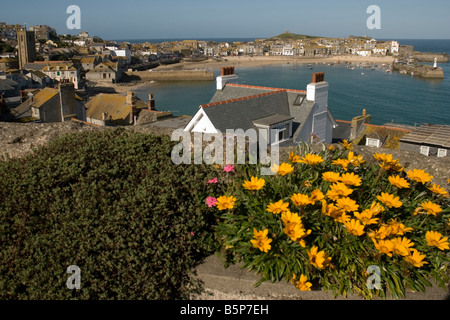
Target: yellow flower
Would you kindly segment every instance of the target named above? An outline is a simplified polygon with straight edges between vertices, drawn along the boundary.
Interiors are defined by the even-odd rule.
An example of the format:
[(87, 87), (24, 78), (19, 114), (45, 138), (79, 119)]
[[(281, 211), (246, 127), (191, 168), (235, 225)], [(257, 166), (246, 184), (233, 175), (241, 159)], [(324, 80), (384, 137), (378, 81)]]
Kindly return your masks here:
[(336, 159), (338, 160), (334, 160), (333, 159), (332, 164), (342, 167), (346, 172), (348, 170), (348, 166), (350, 163), (348, 159)]
[(434, 231), (427, 231), (425, 235), (425, 237), (427, 241), (428, 246), (434, 246), (440, 249), (441, 250), (450, 250), (449, 246), (448, 237), (443, 237), (441, 233)]
[(340, 182), (336, 183), (334, 183), (330, 188), (327, 193), (327, 197), (332, 200), (337, 200), (341, 197), (346, 197), (352, 193), (354, 191), (353, 190), (349, 188), (344, 184)]
[(410, 263), (415, 267), (421, 268), (424, 264), (428, 264), (428, 262), (422, 260), (426, 257), (426, 255), (422, 255), (418, 250), (414, 249), (410, 249), (410, 251), (409, 255), (404, 257), (404, 260)]
[(348, 159), (349, 164), (356, 167), (365, 162), (363, 159), (362, 155), (360, 155), (356, 156), (351, 150), (348, 154), (347, 161)]
[(400, 160), (394, 159), (393, 160), (393, 156), (390, 154), (382, 154), (376, 153), (375, 155), (374, 153), (374, 158), (380, 162), (380, 167), (383, 169), (387, 171), (391, 170), (398, 171), (402, 171), (405, 169), (397, 162)]
[(343, 140), (343, 142), (339, 142), (339, 144), (343, 146), (345, 149), (349, 150), (353, 150), (353, 146), (351, 142), (350, 144), (347, 140)]
[(341, 198), (336, 201), (337, 206), (347, 212), (357, 211), (359, 207), (359, 205), (353, 200), (347, 197), (343, 197), (345, 198)]
[(284, 229), (283, 230), (291, 239), (292, 241), (296, 241), (299, 239), (300, 239), (306, 235), (306, 230), (304, 229), (302, 224), (298, 223), (290, 223), (286, 224)]
[(292, 283), (294, 283), (295, 287), (299, 289), (301, 291), (310, 291), (311, 289), (312, 284), (309, 282), (307, 282), (307, 276), (306, 276), (302, 274), (300, 277), (299, 281), (295, 281), (296, 275), (295, 277), (295, 273), (292, 279)]
[(324, 251), (322, 251), (318, 252), (318, 247), (314, 246), (309, 250), (307, 252), (309, 257), (309, 261), (313, 266), (317, 268), (322, 269), (329, 265), (331, 261), (331, 258), (326, 255)]
[(393, 245), (393, 250), (391, 251), (395, 254), (404, 256), (408, 256), (409, 254), (410, 248), (415, 244), (405, 237), (401, 238), (402, 237), (396, 237), (398, 238), (393, 238), (391, 241)]
[(388, 193), (384, 193), (384, 191), (381, 195), (377, 196), (377, 199), (385, 205), (390, 208), (398, 208), (402, 206), (402, 202), (400, 200), (399, 202), (399, 197), (397, 197), (394, 195)]
[(361, 184), (361, 178), (357, 175), (356, 175), (352, 172), (353, 173), (348, 173), (342, 174), (341, 179), (340, 179), (343, 184), (350, 186), (360, 186)]
[(332, 172), (324, 172), (322, 175), (323, 180), (324, 180), (331, 183), (339, 182), (340, 180), (340, 173)]
[(291, 164), (285, 163), (280, 164), (282, 165), (273, 165), (272, 168), (272, 172), (282, 176), (284, 176), (287, 174), (291, 173), (294, 169)]
[(291, 201), (292, 201), (294, 205), (299, 207), (308, 205), (313, 204), (310, 199), (308, 195), (297, 193), (299, 194), (295, 194), (291, 197)]
[(318, 155), (312, 154), (307, 154), (299, 161), (302, 163), (304, 163), (308, 165), (313, 166), (317, 165), (323, 162), (324, 161), (323, 158)]
[(397, 222), (397, 219), (394, 219), (390, 221), (387, 227), (388, 229), (389, 235), (403, 235), (408, 232), (410, 232), (414, 229), (410, 227), (406, 227), (403, 223)]
[(302, 224), (302, 219), (297, 215), (299, 214), (293, 213), (288, 210), (282, 213), (281, 218), (282, 222), (286, 225), (292, 223)]
[(434, 203), (430, 201), (426, 201), (422, 203), (421, 203), (419, 207), (415, 210), (414, 215), (421, 212), (423, 210), (425, 210), (428, 215), (432, 215), (436, 216), (438, 214), (442, 212), (442, 208), (437, 204)]
[(258, 231), (254, 228), (254, 237), (255, 239), (250, 240), (250, 241), (256, 249), (257, 248), (263, 252), (267, 252), (271, 249), (271, 245), (270, 244), (273, 240), (267, 237), (268, 231), (268, 229), (262, 231)]
[(348, 232), (353, 235), (357, 236), (361, 236), (364, 232), (364, 225), (361, 224), (359, 220), (353, 219), (344, 224), (346, 227)]
[(311, 194), (309, 198), (311, 203), (314, 204), (318, 201), (322, 201), (323, 200), (325, 196), (324, 195), (321, 191), (320, 189), (315, 189), (315, 190), (311, 192)]
[(245, 189), (250, 190), (259, 190), (263, 188), (265, 184), (265, 180), (261, 178), (253, 177), (252, 176), (250, 181), (244, 181), (243, 186)]
[(270, 203), (267, 207), (267, 211), (275, 214), (279, 214), (283, 212), (290, 210), (288, 209), (289, 203), (282, 202), (284, 201), (282, 200), (279, 201), (275, 203)]
[(293, 151), (291, 151), (289, 155), (289, 161), (293, 163), (297, 163), (300, 162), (300, 158), (299, 155), (295, 155)]
[(217, 207), (220, 211), (221, 210), (233, 209), (236, 201), (237, 200), (235, 197), (231, 196), (227, 197), (228, 196), (222, 196), (218, 198), (217, 199)]
[(392, 257), (392, 252), (394, 249), (394, 244), (389, 240), (379, 240), (378, 242), (375, 240), (373, 240), (374, 244), (376, 248), (379, 252), (387, 255), (390, 257)]
[(434, 193), (444, 197), (449, 197), (449, 193), (443, 188), (439, 185), (433, 184), (432, 186), (428, 188), (428, 189)]
[(380, 239), (380, 240), (384, 239), (390, 235), (390, 231), (391, 231), (389, 227), (385, 225), (384, 225), (379, 228), (379, 229), (374, 231), (368, 232), (368, 236), (373, 239)]
[(398, 175), (394, 176), (391, 176), (388, 178), (390, 183), (394, 186), (398, 188), (409, 188), (410, 186), (409, 182), (406, 179), (402, 178)]
[(417, 169), (413, 169), (415, 170), (409, 170), (407, 173), (407, 174), (409, 178), (410, 179), (420, 183), (424, 184), (431, 181), (434, 177), (430, 175), (423, 170)]
[(354, 216), (364, 225), (377, 224), (379, 219), (373, 217), (373, 212), (369, 209), (367, 209), (360, 213), (358, 212), (354, 212)]

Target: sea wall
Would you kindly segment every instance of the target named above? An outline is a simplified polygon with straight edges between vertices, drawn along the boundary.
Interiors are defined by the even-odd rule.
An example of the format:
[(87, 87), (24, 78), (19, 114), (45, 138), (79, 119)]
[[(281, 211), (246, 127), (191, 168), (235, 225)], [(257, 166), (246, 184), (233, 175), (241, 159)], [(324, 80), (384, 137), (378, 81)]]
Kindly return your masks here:
[(418, 76), (423, 78), (434, 79), (443, 79), (444, 77), (444, 72), (442, 68), (433, 69), (431, 66), (425, 65), (408, 65), (399, 63), (395, 63), (394, 62), (393, 67), (394, 70), (406, 72), (409, 75), (414, 72), (414, 76)]
[(214, 76), (213, 72), (205, 70), (171, 70), (169, 71), (132, 71), (126, 72), (126, 75), (132, 78), (137, 78), (144, 81), (200, 81), (210, 81), (214, 80)]

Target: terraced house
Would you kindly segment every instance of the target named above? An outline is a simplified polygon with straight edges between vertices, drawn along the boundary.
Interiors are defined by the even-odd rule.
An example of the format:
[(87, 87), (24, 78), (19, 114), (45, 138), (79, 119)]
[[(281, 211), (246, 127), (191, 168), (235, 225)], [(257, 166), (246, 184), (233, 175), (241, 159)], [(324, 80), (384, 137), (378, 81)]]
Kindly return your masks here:
[(72, 62), (63, 62), (59, 63), (54, 63), (46, 65), (41, 71), (50, 78), (59, 82), (68, 82), (73, 84), (75, 89), (79, 89), (80, 78), (80, 74), (78, 68), (76, 68)]

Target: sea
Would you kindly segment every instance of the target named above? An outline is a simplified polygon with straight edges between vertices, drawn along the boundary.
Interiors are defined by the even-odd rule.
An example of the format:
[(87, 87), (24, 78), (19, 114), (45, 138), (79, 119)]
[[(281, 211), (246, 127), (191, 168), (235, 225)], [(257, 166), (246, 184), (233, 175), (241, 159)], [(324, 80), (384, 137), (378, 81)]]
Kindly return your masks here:
[[(395, 72), (388, 73), (380, 66), (374, 67), (375, 70), (355, 67), (354, 71), (349, 69), (347, 64), (313, 64), (311, 69), (305, 64), (296, 64), (292, 62), (278, 65), (243, 67), (236, 66), (235, 72), (239, 77), (239, 83), (252, 85), (291, 89), (306, 90), (306, 85), (312, 81), (312, 72), (325, 72), (325, 79), (329, 84), (329, 107), (336, 120), (350, 120), (354, 117), (362, 114), (363, 108), (372, 116), (371, 123), (381, 125), (388, 123), (392, 123), (417, 126), (425, 123), (450, 125), (450, 63), (440, 63), (439, 66), (443, 68), (445, 75), (444, 79), (425, 79)], [(170, 111), (175, 115), (194, 115), (201, 104), (209, 103), (216, 90), (214, 81), (184, 81), (182, 82), (153, 82), (136, 90), (137, 96), (147, 102), (149, 92), (154, 95), (157, 110)], [(450, 54), (450, 40), (428, 40), (397, 39), (401, 45), (413, 45), (416, 51), (443, 53)], [(220, 70), (213, 69), (215, 76), (219, 75)], [(235, 38), (228, 41), (237, 41)]]

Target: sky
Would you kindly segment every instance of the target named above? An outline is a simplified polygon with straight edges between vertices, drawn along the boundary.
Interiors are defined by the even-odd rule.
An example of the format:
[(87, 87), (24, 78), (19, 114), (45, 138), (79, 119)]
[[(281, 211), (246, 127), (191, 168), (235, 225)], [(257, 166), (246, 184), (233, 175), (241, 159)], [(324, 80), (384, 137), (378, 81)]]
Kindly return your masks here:
[[(32, 1), (26, 0), (16, 1), (2, 1), (0, 12), (0, 22), (25, 24), (29, 26), (46, 24), (56, 29), (58, 34), (77, 34), (82, 30), (87, 31), (92, 36), (98, 36), (106, 40), (157, 39), (246, 38), (267, 38), (289, 31), (293, 33), (330, 37), (347, 37), (351, 35), (367, 35), (377, 39), (450, 39), (450, 1), (446, 0), (369, 0), (321, 0), (317, 1), (289, 0), (162, 0), (111, 0), (107, 1), (95, 0), (48, 0)], [(71, 15), (66, 12), (69, 5), (77, 5), (81, 11), (81, 29), (68, 30), (67, 21)], [(367, 22), (374, 12), (367, 13), (367, 8), (371, 5), (377, 5), (380, 9), (380, 29), (368, 29)]]

